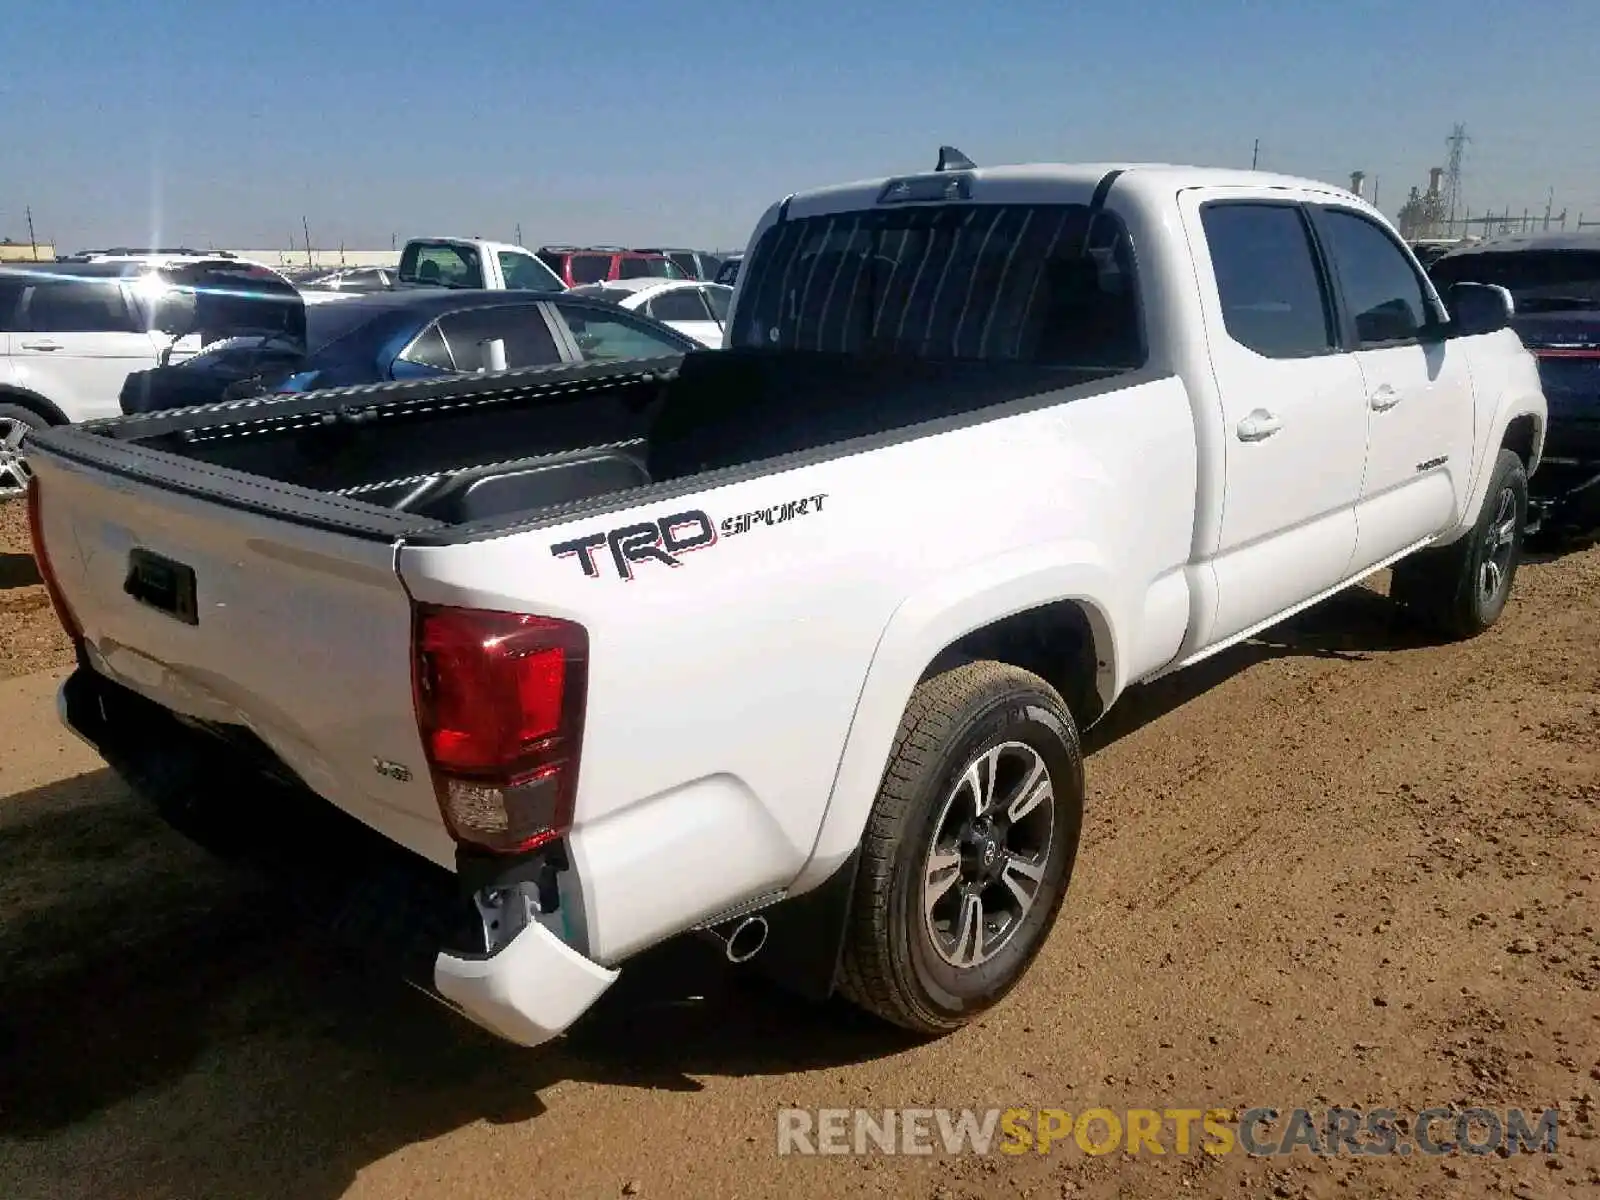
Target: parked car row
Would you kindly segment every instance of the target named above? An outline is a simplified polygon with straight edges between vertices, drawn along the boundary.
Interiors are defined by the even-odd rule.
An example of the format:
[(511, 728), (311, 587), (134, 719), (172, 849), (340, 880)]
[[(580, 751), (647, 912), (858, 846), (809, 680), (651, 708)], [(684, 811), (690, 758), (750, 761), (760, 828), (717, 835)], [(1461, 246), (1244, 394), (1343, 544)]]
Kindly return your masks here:
[[(441, 236), (408, 241), (397, 267), (285, 272), (235, 258), (181, 250), (87, 252), (67, 262), (0, 268), (0, 500), (21, 494), (29, 476), (22, 444), (32, 432), (50, 425), (208, 403), (272, 390), (287, 391), (463, 372), (669, 355), (718, 346), (726, 295), (709, 300), (672, 260), (659, 253), (607, 251), (608, 270), (619, 290), (601, 297), (576, 295), (542, 256), (517, 245)], [(684, 295), (659, 303), (675, 319), (665, 323), (651, 314), (649, 294), (635, 299), (629, 284), (684, 286)], [(568, 276), (581, 256), (575, 251), (557, 260)]]

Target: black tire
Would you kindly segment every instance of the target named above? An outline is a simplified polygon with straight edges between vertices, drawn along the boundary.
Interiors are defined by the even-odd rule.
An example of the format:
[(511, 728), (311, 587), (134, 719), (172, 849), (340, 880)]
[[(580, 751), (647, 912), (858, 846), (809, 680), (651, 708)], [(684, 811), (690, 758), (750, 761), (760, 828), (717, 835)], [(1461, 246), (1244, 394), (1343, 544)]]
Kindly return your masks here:
[(1506, 606), (1522, 556), (1528, 510), (1528, 480), (1522, 460), (1511, 450), (1499, 450), (1485, 498), (1473, 528), (1453, 544), (1436, 550), (1425, 550), (1395, 565), (1391, 596), (1438, 633), (1458, 641), (1477, 636), (1495, 624)]
[(44, 430), (50, 426), (48, 419), (31, 409), (15, 404), (0, 402), (0, 501), (22, 495), (28, 473), (24, 462), (15, 455), (16, 447), (11, 444), (13, 433)]
[[(957, 666), (924, 681), (914, 693), (899, 726), (892, 754), (864, 834), (840, 973), (840, 991), (859, 1006), (896, 1025), (923, 1034), (956, 1030), (1002, 1000), (1027, 970), (1052, 928), (1071, 878), (1081, 833), (1084, 777), (1077, 727), (1062, 697), (1041, 678), (1008, 664), (980, 660)], [(1005, 881), (969, 885), (963, 877), (948, 889), (964, 914), (972, 888), (986, 887), (997, 912), (1010, 902), (1020, 907), (987, 960), (955, 966), (935, 941), (937, 920), (924, 917), (924, 890), (938, 839), (956, 817), (967, 768), (991, 750), (997, 755), (990, 777), (997, 795), (1030, 760), (1043, 764), (1053, 795), (1005, 826), (998, 858), (1014, 864), (1023, 856), (1039, 874), (1029, 905), (1021, 905)], [(1012, 857), (1006, 839), (1019, 837), (1026, 826), (1040, 843), (1034, 854)], [(982, 848), (962, 857), (960, 870), (984, 870)], [(993, 860), (996, 834), (990, 832), (987, 848)], [(1048, 809), (1049, 831), (1042, 831), (1043, 811)], [(983, 934), (971, 947), (983, 954)], [(964, 942), (953, 938), (959, 956)]]

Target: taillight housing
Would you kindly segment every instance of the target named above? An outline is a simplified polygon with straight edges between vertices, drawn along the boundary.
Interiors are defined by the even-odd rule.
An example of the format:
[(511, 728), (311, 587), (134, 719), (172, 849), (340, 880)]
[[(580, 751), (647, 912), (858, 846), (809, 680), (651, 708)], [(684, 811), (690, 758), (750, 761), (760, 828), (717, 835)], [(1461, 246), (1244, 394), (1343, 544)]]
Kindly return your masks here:
[(445, 826), (457, 842), (501, 854), (523, 853), (555, 840), (570, 828), (574, 809), (588, 678), (588, 640), (586, 628), (574, 622), (526, 614), (419, 604), (414, 615), (414, 695), (418, 723)]
[(66, 601), (51, 563), (44, 543), (41, 489), (38, 475), (29, 477), (26, 492), (27, 513), (32, 551), (36, 566), (57, 619), (75, 645), (81, 644), (83, 637), (81, 628)]

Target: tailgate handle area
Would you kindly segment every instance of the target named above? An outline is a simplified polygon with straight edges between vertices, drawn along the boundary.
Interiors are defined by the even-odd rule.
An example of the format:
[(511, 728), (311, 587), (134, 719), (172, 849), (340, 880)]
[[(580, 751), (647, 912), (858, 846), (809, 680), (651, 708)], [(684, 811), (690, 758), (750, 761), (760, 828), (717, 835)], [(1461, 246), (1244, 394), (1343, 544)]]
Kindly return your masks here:
[(191, 567), (144, 549), (135, 548), (129, 552), (129, 569), (124, 585), (124, 592), (137, 601), (190, 625), (198, 625), (195, 572)]

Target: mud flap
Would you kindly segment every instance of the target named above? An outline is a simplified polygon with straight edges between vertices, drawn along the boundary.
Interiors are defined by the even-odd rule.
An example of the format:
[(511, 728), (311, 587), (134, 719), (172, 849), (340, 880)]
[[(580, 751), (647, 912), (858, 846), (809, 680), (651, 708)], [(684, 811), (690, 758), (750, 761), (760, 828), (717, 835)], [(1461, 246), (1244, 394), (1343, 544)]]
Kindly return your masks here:
[(769, 925), (766, 946), (749, 964), (778, 986), (807, 1000), (819, 1002), (829, 999), (835, 988), (859, 863), (859, 848), (821, 885), (795, 898), (780, 902), (761, 913)]

